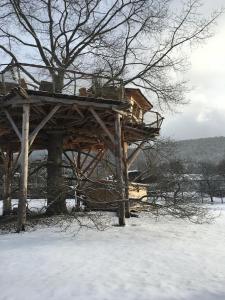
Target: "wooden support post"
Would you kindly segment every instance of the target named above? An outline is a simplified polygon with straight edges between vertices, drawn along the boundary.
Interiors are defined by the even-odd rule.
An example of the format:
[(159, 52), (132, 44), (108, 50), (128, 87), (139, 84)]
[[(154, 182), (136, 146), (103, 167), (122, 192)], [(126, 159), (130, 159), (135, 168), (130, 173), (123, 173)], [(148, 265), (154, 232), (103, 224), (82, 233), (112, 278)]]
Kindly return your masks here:
[(119, 226), (125, 226), (125, 203), (126, 202), (122, 201), (125, 197), (124, 192), (123, 171), (122, 164), (122, 159), (121, 130), (121, 126), (120, 115), (116, 112), (115, 119), (115, 153), (116, 173), (116, 178), (118, 186), (119, 195), (120, 195), (121, 202), (119, 202), (118, 208)]
[(30, 109), (30, 105), (28, 104), (24, 104), (23, 107), (22, 131), (21, 150), (21, 168), (20, 189), (20, 196), (18, 208), (18, 215), (17, 232), (23, 231), (25, 230), (26, 214), (27, 193), (28, 175), (28, 167), (29, 145), (29, 123)]
[(3, 215), (9, 215), (11, 212), (12, 207), (11, 204), (11, 196), (12, 178), (12, 170), (13, 156), (13, 152), (9, 149), (8, 149), (4, 158), (3, 159), (2, 157), (4, 166), (3, 185)]
[(123, 146), (123, 155), (124, 173), (124, 179), (125, 193), (125, 197), (128, 201), (125, 204), (125, 216), (126, 218), (130, 218), (130, 210), (129, 193), (129, 184), (128, 169), (127, 158), (127, 154), (128, 146), (126, 142), (124, 142), (124, 137), (122, 142)]
[[(77, 157), (77, 161), (76, 166), (77, 164), (77, 170), (78, 174), (80, 174), (81, 168), (81, 154), (80, 150), (78, 150)], [(76, 208), (75, 206), (76, 211), (80, 211), (81, 209), (81, 205), (80, 198), (77, 197), (76, 202)], [(79, 190), (79, 187), (78, 188)]]

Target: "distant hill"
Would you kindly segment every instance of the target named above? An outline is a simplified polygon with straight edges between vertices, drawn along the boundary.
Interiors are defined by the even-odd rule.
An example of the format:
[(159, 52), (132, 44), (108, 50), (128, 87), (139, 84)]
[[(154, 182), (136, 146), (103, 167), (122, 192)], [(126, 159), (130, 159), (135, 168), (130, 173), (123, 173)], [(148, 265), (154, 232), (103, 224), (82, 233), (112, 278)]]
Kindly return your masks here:
[(181, 159), (183, 160), (202, 161), (211, 161), (216, 163), (223, 159), (225, 159), (225, 137), (209, 137), (211, 138), (206, 138), (194, 139), (177, 141), (176, 144), (177, 151), (176, 152), (176, 156)]
[[(182, 160), (191, 161), (210, 161), (216, 163), (225, 158), (225, 137), (214, 137), (212, 138), (205, 138), (195, 139), (176, 141), (174, 149), (175, 149), (174, 157)], [(31, 160), (43, 159), (47, 155), (47, 151), (36, 151), (30, 156)], [(146, 160), (142, 152), (137, 160), (133, 165), (132, 168), (140, 169), (139, 162)]]

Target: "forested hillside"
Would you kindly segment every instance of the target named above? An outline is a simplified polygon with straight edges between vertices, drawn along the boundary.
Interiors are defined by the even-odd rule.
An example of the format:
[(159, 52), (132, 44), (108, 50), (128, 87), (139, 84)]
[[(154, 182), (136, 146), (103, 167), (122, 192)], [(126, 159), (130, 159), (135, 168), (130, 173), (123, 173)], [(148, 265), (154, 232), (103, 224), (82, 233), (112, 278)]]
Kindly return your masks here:
[(216, 163), (225, 158), (225, 137), (215, 137), (211, 138), (203, 138), (199, 139), (187, 140), (177, 141), (176, 144), (176, 156), (181, 159), (183, 160), (202, 161), (210, 161)]

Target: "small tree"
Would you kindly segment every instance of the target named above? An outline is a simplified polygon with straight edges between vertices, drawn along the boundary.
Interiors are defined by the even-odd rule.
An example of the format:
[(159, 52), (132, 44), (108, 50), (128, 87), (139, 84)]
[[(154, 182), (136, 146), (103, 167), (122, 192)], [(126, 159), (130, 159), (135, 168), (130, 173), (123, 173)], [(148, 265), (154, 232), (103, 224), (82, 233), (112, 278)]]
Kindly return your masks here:
[(213, 176), (215, 176), (217, 172), (216, 171), (216, 165), (210, 162), (201, 162), (200, 165), (200, 171), (202, 175), (203, 179), (201, 186), (201, 192), (206, 193), (210, 196), (211, 202), (212, 204), (213, 202), (213, 198), (215, 190), (215, 182), (213, 178)]

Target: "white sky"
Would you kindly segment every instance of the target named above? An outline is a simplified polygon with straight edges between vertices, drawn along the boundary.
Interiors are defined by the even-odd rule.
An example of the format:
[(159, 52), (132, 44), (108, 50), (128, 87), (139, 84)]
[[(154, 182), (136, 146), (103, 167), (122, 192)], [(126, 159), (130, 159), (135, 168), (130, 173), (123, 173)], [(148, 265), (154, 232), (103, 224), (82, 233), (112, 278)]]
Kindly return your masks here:
[[(191, 52), (191, 66), (190, 70), (186, 75), (190, 82), (190, 86), (193, 87), (191, 91), (187, 96), (190, 101), (187, 105), (177, 108), (180, 113), (164, 113), (165, 118), (161, 133), (164, 136), (169, 136), (175, 139), (184, 139), (205, 137), (214, 136), (225, 136), (225, 14), (218, 21), (218, 23), (214, 37), (209, 40), (203, 45)], [(205, 8), (204, 8), (206, 12), (214, 8), (225, 6), (225, 0), (204, 0)]]

